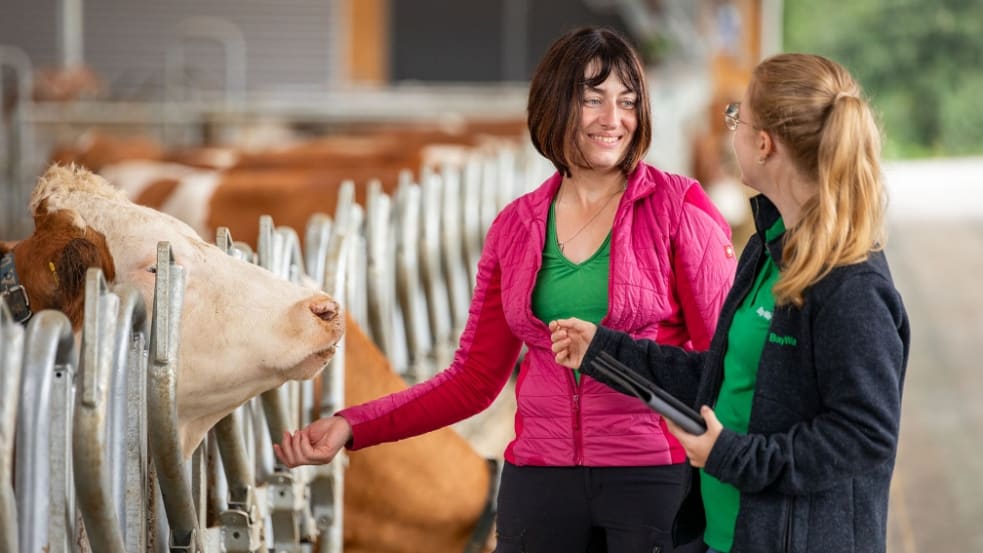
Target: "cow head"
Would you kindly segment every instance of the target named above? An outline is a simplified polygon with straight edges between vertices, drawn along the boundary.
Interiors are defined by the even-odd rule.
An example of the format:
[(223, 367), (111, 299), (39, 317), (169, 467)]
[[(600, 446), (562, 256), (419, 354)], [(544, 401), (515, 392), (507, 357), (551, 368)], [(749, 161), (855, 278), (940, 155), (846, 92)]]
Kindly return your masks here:
[(75, 328), (80, 328), (82, 320), (86, 270), (90, 267), (100, 267), (108, 280), (113, 280), (115, 269), (105, 239), (100, 233), (89, 228), (73, 213), (66, 210), (49, 211), (42, 204), (35, 214), (35, 231), (30, 237), (19, 242), (0, 242), (0, 255), (13, 254), (13, 263), (19, 283), (23, 285), (28, 294), (30, 311), (34, 312), (46, 309), (58, 309), (66, 314)]
[(188, 225), (170, 216), (132, 203), (99, 177), (81, 168), (53, 166), (41, 178), (30, 199), (36, 226), (33, 236), (13, 245), (18, 277), (27, 290), (33, 309), (56, 308), (67, 312), (77, 331), (81, 327), (85, 269), (100, 266), (111, 283), (130, 283), (140, 290), (148, 306), (152, 305), (155, 280), (157, 242), (169, 241), (175, 260), (185, 271), (184, 303), (181, 320), (178, 378), (178, 424), (185, 456), (190, 454), (210, 427), (242, 403), (291, 379), (307, 379), (316, 375), (331, 357), (345, 325), (337, 303), (327, 295), (290, 283), (259, 267), (234, 258), (200, 239)]

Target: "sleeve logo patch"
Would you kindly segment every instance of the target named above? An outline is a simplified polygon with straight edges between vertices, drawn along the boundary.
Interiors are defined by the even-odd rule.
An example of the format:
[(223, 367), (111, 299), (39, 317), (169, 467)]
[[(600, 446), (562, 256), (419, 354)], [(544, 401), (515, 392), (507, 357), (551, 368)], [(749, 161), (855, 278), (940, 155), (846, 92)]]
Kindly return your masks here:
[(729, 259), (731, 259), (735, 257), (735, 251), (732, 245), (728, 244), (724, 246), (724, 250), (725, 256)]

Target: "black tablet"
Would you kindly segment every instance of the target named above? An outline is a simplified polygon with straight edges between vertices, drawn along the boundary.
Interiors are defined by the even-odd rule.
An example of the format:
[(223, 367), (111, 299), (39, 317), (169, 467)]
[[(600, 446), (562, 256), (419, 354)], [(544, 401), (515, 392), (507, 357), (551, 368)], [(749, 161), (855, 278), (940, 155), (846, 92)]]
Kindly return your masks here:
[(627, 390), (647, 404), (652, 409), (673, 422), (689, 433), (696, 435), (702, 435), (706, 430), (706, 424), (701, 415), (678, 399), (653, 383), (643, 378), (606, 352), (601, 352), (591, 365), (598, 374)]

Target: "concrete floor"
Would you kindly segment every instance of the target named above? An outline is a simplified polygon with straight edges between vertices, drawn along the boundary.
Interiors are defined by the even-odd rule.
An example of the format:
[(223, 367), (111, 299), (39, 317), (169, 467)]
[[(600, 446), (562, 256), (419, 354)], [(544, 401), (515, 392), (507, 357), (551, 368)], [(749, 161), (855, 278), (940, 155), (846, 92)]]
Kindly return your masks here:
[(941, 220), (902, 220), (893, 223), (887, 251), (897, 286), (905, 300), (912, 326), (912, 344), (902, 408), (901, 438), (889, 512), (889, 552), (904, 553), (944, 551), (983, 552), (983, 356), (983, 219)]

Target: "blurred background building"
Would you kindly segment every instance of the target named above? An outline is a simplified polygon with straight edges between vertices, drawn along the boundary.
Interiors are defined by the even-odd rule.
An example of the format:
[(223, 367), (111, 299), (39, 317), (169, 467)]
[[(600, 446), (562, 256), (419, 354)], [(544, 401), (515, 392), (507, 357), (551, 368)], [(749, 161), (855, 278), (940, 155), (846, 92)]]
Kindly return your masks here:
[[(340, 132), (368, 122), (445, 122), (467, 117), (523, 119), (528, 79), (549, 43), (566, 30), (579, 25), (607, 25), (627, 34), (646, 58), (655, 106), (655, 139), (650, 159), (665, 168), (715, 180), (721, 147), (693, 143), (723, 137), (716, 115), (720, 101), (737, 96), (753, 65), (766, 53), (777, 52), (780, 46), (782, 2), (774, 0), (693, 2), (677, 0), (506, 0), (451, 2), (394, 0), (180, 1), (148, 4), (114, 0), (5, 0), (0, 17), (0, 73), (5, 109), (3, 136), (5, 189), (28, 187), (57, 145), (71, 142), (92, 128), (150, 136), (169, 146), (233, 144), (256, 148), (277, 143), (284, 130), (319, 134)], [(21, 196), (12, 196), (11, 203), (23, 205)]]

